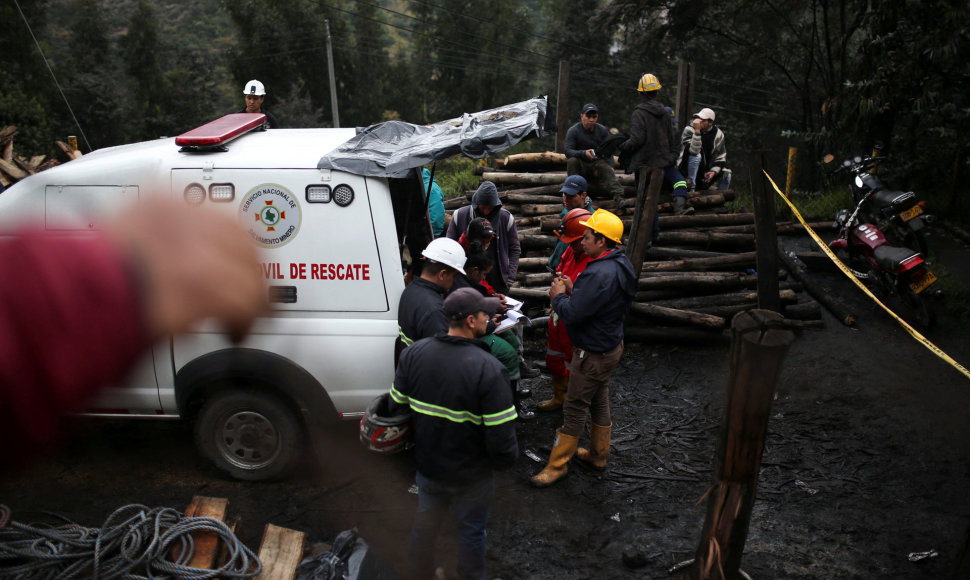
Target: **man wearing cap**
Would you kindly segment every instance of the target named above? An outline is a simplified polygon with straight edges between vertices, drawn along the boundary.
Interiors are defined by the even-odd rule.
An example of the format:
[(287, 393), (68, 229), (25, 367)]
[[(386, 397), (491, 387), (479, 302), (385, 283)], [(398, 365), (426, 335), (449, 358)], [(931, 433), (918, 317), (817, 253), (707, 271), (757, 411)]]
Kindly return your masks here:
[[(553, 311), (564, 322), (573, 347), (567, 391), (563, 408), (563, 425), (557, 431), (549, 461), (545, 468), (530, 480), (539, 488), (551, 485), (566, 475), (572, 455), (598, 469), (605, 469), (609, 450), (612, 423), (610, 411), (608, 385), (611, 375), (623, 352), (624, 316), (637, 291), (637, 278), (632, 265), (619, 246), (623, 232), (623, 224), (618, 216), (600, 208), (580, 224), (587, 226), (582, 238), (582, 249), (591, 259), (576, 280), (556, 276), (549, 291)], [(578, 442), (586, 423), (588, 412), (591, 420), (589, 449), (578, 449)]]
[[(635, 108), (631, 118), (629, 139), (620, 145), (620, 150), (631, 154), (631, 160), (627, 170), (635, 172), (636, 176), (638, 202), (642, 199), (646, 188), (646, 177), (652, 169), (661, 168), (664, 173), (664, 185), (672, 189), (675, 213), (684, 214), (693, 213), (693, 208), (687, 205), (687, 192), (686, 181), (676, 166), (678, 151), (676, 131), (671, 122), (671, 116), (658, 98), (659, 92), (662, 87), (656, 75), (648, 73), (642, 76), (638, 84), (640, 102)], [(658, 222), (654, 222), (655, 235)]]
[(265, 115), (270, 128), (279, 128), (279, 124), (273, 115), (262, 107), (266, 92), (263, 83), (257, 80), (250, 80), (244, 87), (243, 93), (245, 100), (245, 106), (236, 113), (261, 113)]
[(598, 109), (594, 103), (587, 103), (582, 108), (580, 121), (569, 128), (565, 138), (565, 155), (567, 159), (567, 175), (581, 175), (590, 182), (599, 181), (620, 207), (623, 202), (623, 188), (618, 182), (613, 167), (612, 160), (599, 157), (595, 151), (610, 137), (609, 130), (603, 125), (598, 123)]
[(508, 372), (477, 338), (484, 335), (490, 318), (498, 306), (498, 299), (485, 297), (472, 288), (460, 288), (444, 299), (443, 311), (448, 321), (448, 333), (419, 341), (403, 352), (390, 393), (393, 405), (410, 406), (417, 467), (418, 505), (410, 539), (410, 578), (433, 578), (435, 565), (434, 556), (436, 538), (443, 517), (450, 511), (455, 520), (458, 548), (457, 563), (459, 577), (485, 580), (486, 525), (494, 495), (494, 470), (510, 468), (519, 454), (514, 424), (515, 415)]
[(486, 279), (499, 294), (507, 294), (509, 288), (515, 281), (521, 249), (514, 218), (509, 211), (503, 208), (495, 184), (490, 181), (483, 181), (472, 197), (471, 204), (460, 208), (454, 212), (445, 235), (452, 240), (458, 241), (474, 218), (483, 217), (490, 222), (495, 237), (487, 250), (497, 265)]
[[(580, 175), (570, 175), (565, 180), (560, 190), (564, 206), (561, 212), (561, 223), (569, 211), (579, 208), (584, 208), (591, 214), (594, 210), (587, 193), (587, 181)], [(558, 267), (562, 256), (569, 244), (565, 242), (560, 238), (557, 242), (548, 261), (548, 265), (554, 272)]]
[(395, 351), (396, 359), (403, 350), (422, 338), (432, 337), (447, 331), (448, 325), (442, 306), (445, 295), (452, 287), (458, 274), (465, 274), (463, 267), (466, 259), (463, 248), (456, 241), (446, 238), (438, 238), (431, 241), (422, 252), (424, 260), (419, 277), (406, 286), (400, 298), (398, 316), (399, 334), (396, 341)]
[[(724, 133), (714, 124), (715, 112), (709, 108), (703, 108), (693, 116), (692, 124), (684, 128), (681, 140), (682, 145), (677, 167), (687, 176), (689, 190), (710, 188), (717, 184), (719, 190), (729, 189), (732, 172), (727, 166), (725, 140)], [(701, 175), (700, 181), (696, 178)]]

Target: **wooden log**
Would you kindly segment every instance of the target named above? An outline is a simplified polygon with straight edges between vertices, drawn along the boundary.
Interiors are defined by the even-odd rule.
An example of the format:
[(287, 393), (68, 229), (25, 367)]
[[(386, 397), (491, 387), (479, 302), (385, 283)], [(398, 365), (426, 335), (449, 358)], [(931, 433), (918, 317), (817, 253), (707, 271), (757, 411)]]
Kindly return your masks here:
[(627, 322), (624, 326), (624, 341), (629, 342), (656, 343), (667, 344), (684, 344), (693, 346), (698, 344), (726, 342), (730, 340), (723, 329), (707, 329), (692, 327), (671, 327), (657, 326), (656, 324), (642, 325)]
[(516, 278), (517, 280), (521, 281), (523, 285), (532, 287), (533, 286), (537, 286), (544, 285), (548, 287), (551, 283), (553, 279), (553, 274), (548, 272), (536, 273), (532, 273), (518, 272)]
[[(482, 181), (491, 181), (497, 185), (531, 185), (535, 186), (542, 185), (557, 185), (561, 186), (567, 176), (565, 172), (559, 171), (557, 172), (531, 173), (523, 172), (502, 173), (496, 172), (487, 172), (482, 175)], [(619, 174), (616, 176), (620, 185), (631, 185), (633, 181), (633, 175)]]
[(15, 180), (25, 179), (29, 174), (14, 163), (0, 157), (0, 170), (7, 174), (11, 178)]
[[(704, 308), (751, 303), (757, 303), (758, 296), (756, 291), (739, 291), (726, 293), (702, 296), (684, 297), (654, 301), (650, 303), (655, 305), (686, 310), (695, 310)], [(779, 290), (779, 302), (795, 304), (797, 298), (795, 291), (790, 289)]]
[(29, 171), (36, 172), (46, 157), (46, 155), (36, 155), (31, 157), (27, 163)]
[(563, 207), (562, 202), (555, 204), (523, 204), (520, 209), (521, 215), (526, 216), (532, 216), (553, 215), (558, 216)]
[[(203, 569), (213, 569), (220, 546), (219, 536), (215, 532), (197, 531), (191, 534), (194, 545), (193, 555), (187, 565), (191, 567)], [(224, 521), (228, 505), (228, 498), (215, 498), (195, 495), (185, 512), (185, 517), (206, 517)], [(178, 560), (178, 556), (181, 552), (181, 546), (177, 545), (172, 548), (173, 560)]]
[(500, 197), (504, 203), (535, 204), (557, 204), (562, 205), (562, 198), (556, 196), (548, 195), (526, 194), (510, 191), (504, 198)]
[(296, 570), (303, 556), (305, 533), (270, 524), (266, 524), (258, 555), (262, 565), (262, 571), (256, 580), (293, 580), (296, 576)]
[(451, 198), (444, 200), (443, 205), (446, 210), (455, 210), (459, 208), (469, 204), (469, 200), (461, 196)]
[(658, 261), (672, 258), (676, 259), (685, 258), (710, 258), (731, 255), (733, 253), (698, 250), (679, 247), (658, 246), (654, 245), (646, 252), (645, 259), (648, 260)]
[[(517, 188), (500, 189), (499, 192), (500, 199), (504, 199), (503, 196), (515, 194), (518, 195), (537, 195), (556, 196), (561, 202), (560, 192), (561, 184), (551, 184), (525, 188)], [(469, 201), (473, 192), (468, 192), (467, 197)]]
[(80, 151), (74, 149), (64, 142), (59, 140), (55, 140), (55, 144), (68, 158), (70, 160), (76, 159), (82, 156)]
[(690, 326), (708, 328), (724, 328), (727, 324), (727, 320), (721, 317), (703, 314), (697, 312), (675, 309), (660, 306), (633, 302), (630, 307), (630, 312), (646, 317), (652, 320), (660, 320)]
[(526, 235), (544, 235), (541, 231), (540, 227), (536, 226), (535, 227), (517, 228), (517, 232), (519, 236)]
[(678, 288), (691, 288), (699, 290), (703, 288), (708, 291), (715, 289), (730, 290), (755, 287), (757, 283), (757, 275), (751, 275), (736, 273), (672, 273), (672, 276), (655, 276), (641, 277), (638, 282), (638, 288), (642, 290), (652, 290)]
[(703, 232), (681, 231), (661, 231), (657, 241), (657, 245), (696, 245), (712, 247), (751, 248), (755, 243), (754, 236), (749, 234), (738, 234), (722, 233), (715, 231)]
[(520, 273), (523, 270), (544, 270), (548, 262), (548, 257), (524, 257), (519, 259), (518, 265)]
[(29, 164), (28, 160), (21, 156), (14, 153), (13, 158), (14, 163), (22, 170), (28, 174), (26, 175), (32, 175), (34, 172), (32, 168)]
[(792, 331), (777, 329), (783, 319), (779, 313), (762, 310), (752, 310), (737, 315), (732, 321), (732, 344), (726, 402), (715, 466), (716, 475), (714, 484), (708, 494), (708, 510), (691, 575), (694, 580), (726, 580), (740, 577), (740, 565), (754, 503), (772, 400), (784, 358), (794, 338)]
[(2, 159), (8, 162), (13, 162), (13, 142), (11, 138), (2, 148)]
[(497, 159), (495, 164), (507, 169), (517, 167), (535, 165), (565, 165), (566, 161), (566, 154), (548, 151), (547, 152), (529, 153), (514, 154), (506, 156), (504, 159)]
[(812, 297), (826, 308), (838, 320), (845, 325), (850, 326), (854, 325), (857, 319), (856, 315), (850, 311), (842, 302), (829, 294), (811, 279), (811, 277), (788, 257), (783, 248), (779, 246), (777, 251), (779, 260), (790, 274), (803, 284), (804, 288)]
[(783, 306), (783, 313), (786, 318), (800, 320), (821, 320), (821, 306), (816, 300), (809, 300)]
[(745, 268), (754, 266), (756, 259), (756, 252), (745, 252), (747, 253), (729, 254), (722, 256), (706, 258), (689, 258), (659, 262), (643, 262), (642, 271), (705, 271), (738, 268)]
[(547, 249), (551, 250), (555, 245), (558, 240), (553, 236), (538, 234), (540, 235), (520, 235), (519, 238), (520, 244), (523, 249)]
[(549, 301), (549, 287), (526, 288), (522, 287), (514, 287), (509, 290), (508, 295), (521, 300), (544, 300), (547, 304)]
[(746, 225), (754, 223), (754, 213), (732, 213), (724, 214), (696, 213), (692, 215), (661, 216), (659, 219), (661, 229), (669, 229), (693, 227), (716, 227), (721, 228), (734, 225)]
[(515, 224), (518, 229), (529, 227), (541, 227), (541, 216), (531, 216), (527, 217), (519, 217), (515, 218)]

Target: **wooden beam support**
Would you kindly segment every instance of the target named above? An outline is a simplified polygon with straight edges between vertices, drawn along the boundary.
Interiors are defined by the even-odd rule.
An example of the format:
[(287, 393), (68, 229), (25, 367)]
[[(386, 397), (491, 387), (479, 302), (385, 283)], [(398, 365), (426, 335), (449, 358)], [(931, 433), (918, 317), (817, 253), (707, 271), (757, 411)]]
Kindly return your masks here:
[(296, 569), (303, 557), (305, 533), (273, 525), (267, 524), (264, 531), (258, 555), (263, 567), (262, 571), (256, 580), (293, 580), (296, 575)]

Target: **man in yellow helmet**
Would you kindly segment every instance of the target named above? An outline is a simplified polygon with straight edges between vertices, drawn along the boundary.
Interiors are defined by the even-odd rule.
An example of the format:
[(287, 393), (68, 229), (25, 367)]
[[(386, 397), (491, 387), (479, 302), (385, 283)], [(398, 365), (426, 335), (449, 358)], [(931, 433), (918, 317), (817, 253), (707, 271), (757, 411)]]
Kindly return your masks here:
[(679, 140), (671, 121), (670, 114), (658, 98), (659, 91), (662, 87), (657, 77), (650, 73), (642, 75), (638, 85), (641, 101), (634, 110), (630, 126), (630, 138), (620, 145), (620, 150), (632, 154), (631, 160), (627, 170), (635, 172), (638, 197), (642, 195), (646, 171), (658, 168), (664, 169), (664, 184), (672, 189), (676, 214), (692, 214), (694, 208), (687, 206), (687, 188), (686, 181), (676, 166), (679, 150)]
[[(606, 469), (612, 423), (610, 411), (608, 382), (623, 353), (623, 318), (638, 289), (637, 277), (631, 263), (620, 247), (624, 224), (614, 213), (599, 209), (581, 223), (587, 227), (582, 239), (582, 250), (590, 257), (587, 266), (574, 282), (566, 277), (559, 276), (554, 280), (549, 292), (553, 310), (566, 325), (567, 333), (573, 344), (569, 381), (563, 409), (563, 426), (558, 430), (549, 461), (545, 468), (531, 480), (537, 487), (544, 487), (556, 482), (566, 474), (572, 455), (598, 469)], [(590, 449), (578, 449), (578, 442), (586, 424), (587, 412), (591, 417)]]

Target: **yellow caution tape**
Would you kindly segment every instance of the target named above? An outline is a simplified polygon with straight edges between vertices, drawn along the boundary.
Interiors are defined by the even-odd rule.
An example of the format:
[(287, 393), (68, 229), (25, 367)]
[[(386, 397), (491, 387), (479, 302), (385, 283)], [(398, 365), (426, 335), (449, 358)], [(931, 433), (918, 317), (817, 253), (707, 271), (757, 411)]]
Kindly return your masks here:
[(778, 187), (768, 173), (764, 171), (765, 175), (777, 193), (787, 204), (795, 216), (823, 251), (849, 279), (898, 322), (912, 336), (937, 356), (947, 362), (965, 376), (970, 378), (970, 372), (921, 334), (878, 299), (836, 256), (828, 246), (806, 222), (796, 207)]

